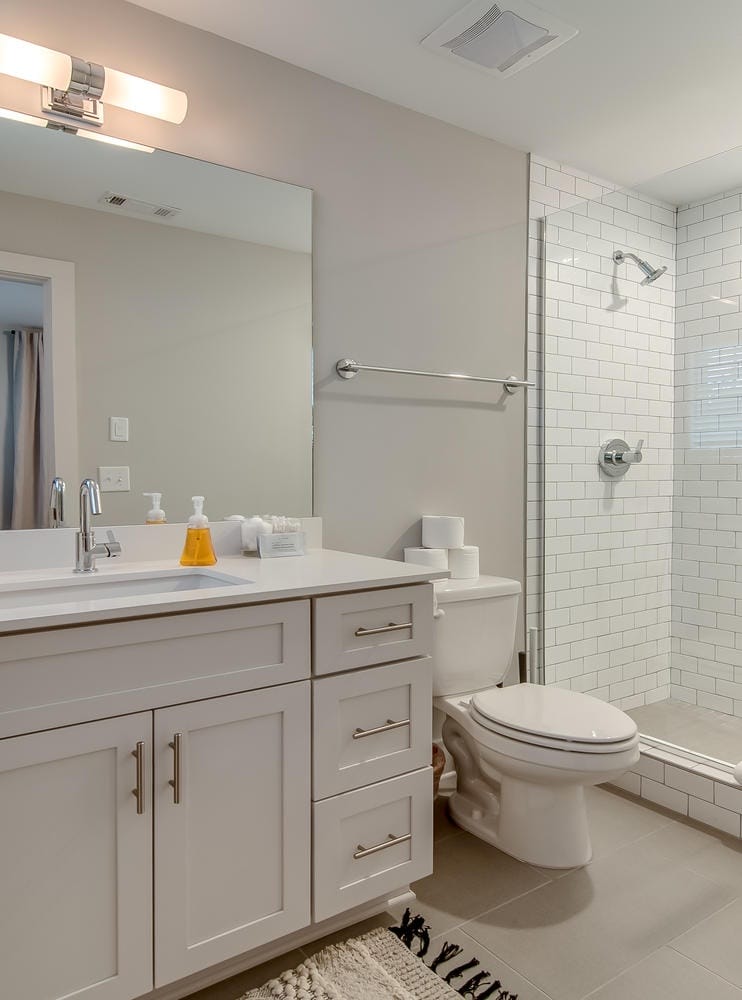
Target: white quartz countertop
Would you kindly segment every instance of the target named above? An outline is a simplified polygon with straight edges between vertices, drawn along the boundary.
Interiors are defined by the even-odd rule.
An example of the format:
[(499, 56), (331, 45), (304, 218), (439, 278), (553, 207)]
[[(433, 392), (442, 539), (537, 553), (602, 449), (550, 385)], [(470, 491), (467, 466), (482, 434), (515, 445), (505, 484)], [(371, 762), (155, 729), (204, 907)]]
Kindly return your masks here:
[[(250, 556), (222, 556), (216, 565), (202, 570), (207, 574), (212, 571), (244, 582), (222, 585), (173, 593), (149, 593), (93, 599), (83, 593), (85, 580), (61, 568), (0, 573), (0, 605), (4, 596), (13, 595), (14, 607), (0, 607), (0, 635), (25, 631), (78, 625), (145, 616), (300, 598), (317, 595), (426, 582), (449, 574), (425, 567), (384, 559), (324, 549), (315, 549), (303, 556), (267, 559)], [(99, 560), (95, 583), (123, 581), (147, 574), (164, 574), (183, 571), (177, 560), (162, 560), (154, 562)], [(71, 580), (81, 596), (79, 600), (66, 593), (64, 602), (22, 605), (15, 597), (25, 590), (59, 585)]]

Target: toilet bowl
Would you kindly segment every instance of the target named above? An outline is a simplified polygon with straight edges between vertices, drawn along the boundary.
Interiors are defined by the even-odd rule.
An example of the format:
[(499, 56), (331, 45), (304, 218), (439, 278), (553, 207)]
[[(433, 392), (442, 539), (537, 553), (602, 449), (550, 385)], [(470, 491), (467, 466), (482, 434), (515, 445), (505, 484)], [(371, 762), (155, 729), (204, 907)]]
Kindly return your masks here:
[(639, 735), (632, 719), (614, 706), (579, 692), (531, 684), (497, 688), (507, 672), (514, 647), (519, 583), (501, 578), (481, 577), (476, 581), (446, 581), (435, 585), (440, 613), (436, 621), (434, 672), (435, 706), (446, 715), (441, 736), (457, 770), (457, 789), (448, 802), (450, 815), (458, 825), (520, 860), (546, 868), (571, 868), (586, 864), (592, 856), (584, 787), (618, 779), (639, 760)]

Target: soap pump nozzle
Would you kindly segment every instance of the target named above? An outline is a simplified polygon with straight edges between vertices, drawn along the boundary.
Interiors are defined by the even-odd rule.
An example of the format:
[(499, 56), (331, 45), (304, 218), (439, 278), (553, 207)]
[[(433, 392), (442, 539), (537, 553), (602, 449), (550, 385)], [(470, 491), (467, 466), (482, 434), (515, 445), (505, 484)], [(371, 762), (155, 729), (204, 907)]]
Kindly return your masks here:
[(208, 525), (208, 517), (203, 513), (203, 509), (205, 500), (205, 496), (192, 496), (192, 501), (194, 509), (194, 513), (189, 517), (189, 526), (194, 527), (204, 527)]

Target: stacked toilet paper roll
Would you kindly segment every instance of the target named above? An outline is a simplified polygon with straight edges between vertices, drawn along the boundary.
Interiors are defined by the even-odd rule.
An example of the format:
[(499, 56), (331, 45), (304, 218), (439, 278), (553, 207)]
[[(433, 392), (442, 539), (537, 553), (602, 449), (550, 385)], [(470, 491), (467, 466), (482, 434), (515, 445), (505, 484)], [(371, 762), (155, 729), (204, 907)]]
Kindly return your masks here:
[(404, 556), (405, 562), (415, 564), (426, 566), (435, 569), (448, 570), (448, 550), (444, 548), (406, 547), (404, 550)]
[(457, 548), (453, 548), (448, 551), (448, 563), (451, 579), (458, 580), (479, 578), (479, 547), (471, 545), (465, 545)]
[(422, 543), (425, 548), (456, 549), (464, 547), (464, 518), (459, 516), (441, 515), (422, 515)]
[(479, 577), (479, 547), (464, 544), (465, 523), (463, 516), (453, 515), (422, 515), (422, 548), (416, 547), (405, 548), (405, 561), (431, 567), (437, 569), (449, 569), (451, 579), (458, 580), (475, 579)]

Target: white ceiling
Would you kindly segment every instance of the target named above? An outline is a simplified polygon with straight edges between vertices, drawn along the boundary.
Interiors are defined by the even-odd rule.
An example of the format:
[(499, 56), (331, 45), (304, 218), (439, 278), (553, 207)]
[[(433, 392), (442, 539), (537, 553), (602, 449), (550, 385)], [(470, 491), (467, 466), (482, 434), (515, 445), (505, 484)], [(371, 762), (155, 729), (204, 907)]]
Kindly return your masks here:
[(742, 189), (742, 147), (737, 147), (718, 155), (710, 157), (669, 172), (636, 187), (648, 194), (675, 205), (681, 205), (704, 200), (724, 192)]
[[(382, 98), (622, 184), (633, 184), (742, 144), (742, 117), (735, 112), (742, 102), (742, 1), (734, 0), (535, 0), (539, 6), (579, 29), (579, 35), (540, 61), (504, 81), (467, 69), (419, 46), (421, 39), (466, 3), (460, 0), (134, 0), (141, 6), (231, 39)], [(676, 200), (689, 200), (676, 186)]]
[[(103, 211), (154, 224), (166, 225), (306, 253), (311, 253), (311, 190), (161, 150), (148, 153), (85, 140), (77, 136), (0, 118), (0, 190)], [(100, 202), (107, 191), (154, 204), (180, 208), (180, 215), (167, 219), (132, 214)]]

